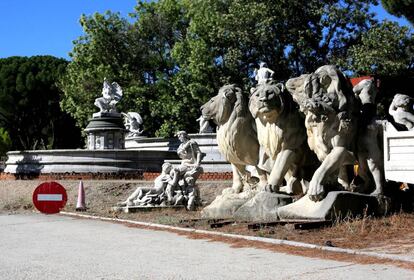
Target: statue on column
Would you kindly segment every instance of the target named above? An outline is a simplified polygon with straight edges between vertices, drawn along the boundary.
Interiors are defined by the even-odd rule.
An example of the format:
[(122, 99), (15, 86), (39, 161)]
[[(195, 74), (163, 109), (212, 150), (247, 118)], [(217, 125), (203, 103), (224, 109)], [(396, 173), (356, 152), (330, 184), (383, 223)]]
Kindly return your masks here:
[(274, 71), (268, 68), (266, 63), (265, 62), (261, 62), (259, 65), (260, 68), (257, 71), (256, 68), (254, 72), (255, 76), (255, 80), (259, 83), (257, 84), (262, 84), (272, 80), (273, 79)]
[(116, 104), (121, 100), (122, 96), (123, 95), (122, 90), (118, 83), (114, 82), (110, 84), (105, 78), (104, 80), (102, 92), (102, 97), (96, 98), (94, 104), (96, 106), (100, 109), (100, 113), (116, 113), (117, 111), (115, 107)]

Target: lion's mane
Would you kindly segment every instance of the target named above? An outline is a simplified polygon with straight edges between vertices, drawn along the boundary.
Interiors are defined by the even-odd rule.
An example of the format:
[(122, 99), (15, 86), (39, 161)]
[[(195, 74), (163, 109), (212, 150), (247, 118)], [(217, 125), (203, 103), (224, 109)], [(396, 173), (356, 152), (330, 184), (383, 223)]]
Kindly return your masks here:
[(234, 85), (226, 85), (219, 89), (218, 94), (214, 97), (201, 108), (203, 116), (214, 120), (218, 126), (217, 137), (218, 146), (220, 151), (223, 155), (230, 163), (244, 165), (256, 165), (258, 161), (259, 151), (259, 146), (254, 126), (254, 122), (252, 117), (248, 111), (247, 102), (244, 97), (240, 88)]

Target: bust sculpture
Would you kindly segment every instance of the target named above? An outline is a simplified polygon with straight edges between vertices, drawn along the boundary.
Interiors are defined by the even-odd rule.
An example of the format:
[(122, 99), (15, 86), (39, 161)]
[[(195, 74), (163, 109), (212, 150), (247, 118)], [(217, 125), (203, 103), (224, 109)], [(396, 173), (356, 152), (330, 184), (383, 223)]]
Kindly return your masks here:
[(129, 112), (127, 113), (121, 113), (124, 117), (124, 124), (129, 133), (128, 132), (127, 138), (135, 137), (139, 136), (143, 133), (143, 129), (140, 129), (143, 123), (142, 117), (136, 112)]

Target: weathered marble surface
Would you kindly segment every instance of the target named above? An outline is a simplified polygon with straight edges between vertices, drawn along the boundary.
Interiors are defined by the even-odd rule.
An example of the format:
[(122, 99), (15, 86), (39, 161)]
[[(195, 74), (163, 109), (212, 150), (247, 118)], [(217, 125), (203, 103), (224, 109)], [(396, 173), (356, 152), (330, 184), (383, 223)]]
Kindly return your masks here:
[(199, 203), (200, 199), (198, 187), (195, 185), (197, 179), (204, 169), (200, 166), (203, 155), (197, 143), (189, 138), (188, 134), (184, 131), (180, 131), (176, 133), (181, 143), (177, 149), (177, 153), (181, 160), (180, 165), (175, 167), (169, 162), (165, 162), (162, 166), (162, 173), (154, 180), (154, 186), (149, 188), (143, 187), (139, 187), (124, 201), (118, 204), (119, 207), (143, 206), (171, 206), (185, 205), (188, 210), (194, 210)]
[(326, 197), (321, 201), (315, 202), (307, 195), (295, 202), (277, 209), (277, 212), (280, 219), (300, 219), (329, 220), (340, 220), (348, 216), (351, 217), (369, 215), (383, 215), (390, 209), (389, 200), (383, 197), (379, 197), (363, 194), (344, 191), (333, 191), (328, 193)]
[(199, 134), (201, 134), (214, 133), (213, 128), (210, 124), (208, 119), (201, 115), (197, 120), (199, 124)]
[(262, 191), (257, 193), (256, 195), (244, 204), (234, 213), (233, 217), (239, 220), (248, 221), (273, 221), (278, 220), (278, 213), (277, 215), (278, 208), (292, 203), (292, 196), (283, 194), (274, 193), (270, 193)]
[(414, 130), (414, 107), (413, 109), (414, 98), (407, 95), (401, 94), (396, 94), (393, 99), (392, 103), (390, 105), (389, 110), (389, 114), (393, 117), (395, 122), (399, 124), (404, 126), (408, 130)]
[(274, 71), (267, 67), (267, 65), (265, 62), (261, 62), (259, 65), (259, 69), (257, 70), (255, 70), (255, 79), (259, 85), (263, 83), (265, 83), (272, 80), (273, 79)]
[(115, 107), (117, 103), (121, 100), (122, 96), (123, 95), (122, 90), (118, 83), (114, 82), (113, 83), (109, 83), (105, 78), (104, 80), (102, 92), (102, 97), (96, 98), (94, 104), (96, 106), (100, 109), (99, 113), (117, 113), (116, 107)]
[[(253, 127), (254, 125), (253, 119), (248, 110), (247, 101), (240, 88), (234, 85), (226, 85), (221, 88), (216, 96), (212, 98), (205, 104), (201, 108), (201, 112), (205, 119), (212, 119), (218, 126), (217, 137), (217, 141), (219, 149), (225, 159), (232, 164), (233, 174), (233, 183), (232, 192), (237, 193), (242, 192), (247, 183), (249, 172), (246, 171), (246, 165), (258, 166), (259, 160), (259, 153), (260, 147), (258, 142), (256, 133)], [(263, 187), (266, 183), (265, 174), (263, 170), (256, 168), (260, 178), (259, 186)]]
[(128, 133), (125, 138), (130, 138), (137, 137), (142, 135), (143, 131), (142, 127), (143, 123), (142, 117), (136, 112), (130, 112), (121, 114), (124, 116), (124, 123), (125, 127), (128, 132)]
[[(314, 72), (288, 80), (285, 85), (274, 82), (271, 71), (256, 78), (261, 82), (250, 90), (249, 103), (250, 114), (246, 112), (245, 100), (240, 88), (234, 85), (228, 85), (221, 88), (218, 94), (201, 108), (203, 116), (214, 120), (219, 126), (217, 137), (220, 150), (225, 158), (233, 164), (233, 190), (222, 194), (204, 212), (212, 216), (236, 216), (236, 209), (250, 209), (246, 212), (254, 219), (266, 217), (266, 211), (270, 217), (275, 217), (275, 209), (280, 205), (280, 201), (271, 207), (271, 201), (264, 198), (280, 191), (297, 194), (306, 193), (307, 207), (301, 207), (299, 211), (311, 212), (319, 207), (319, 202), (324, 202), (330, 189), (352, 192), (370, 193), (373, 200), (383, 195), (385, 185), (382, 152), (382, 134), (384, 122), (377, 120), (375, 98), (378, 91), (373, 80), (363, 80), (353, 88), (342, 72), (334, 65), (324, 65)], [(245, 169), (246, 164), (255, 165), (259, 171), (260, 183), (244, 192), (250, 178)], [(340, 204), (349, 197), (364, 201), (365, 196), (340, 195), (331, 198), (330, 204)], [(256, 192), (263, 190), (269, 192), (261, 194), (261, 199), (251, 200), (251, 191)], [(412, 102), (403, 101), (405, 108), (412, 108)], [(351, 174), (351, 170), (357, 162), (358, 166), (355, 174)], [(399, 108), (395, 103), (390, 110), (394, 112)], [(255, 123), (251, 122), (251, 117), (255, 118)], [(305, 217), (306, 213), (296, 215)], [(255, 217), (254, 212), (261, 213)], [(301, 205), (302, 201), (294, 205)]]
[(247, 190), (239, 193), (235, 193), (228, 191), (225, 189), (221, 195), (217, 196), (215, 200), (211, 204), (207, 206), (201, 211), (201, 215), (203, 218), (216, 219), (222, 219), (233, 218), (235, 212), (243, 205), (251, 199), (257, 194), (257, 191)]
[(260, 154), (259, 167), (267, 171), (267, 181), (266, 190), (270, 192), (278, 192), (283, 185), (284, 180), (286, 182), (285, 191), (294, 194), (303, 194), (303, 187), (301, 183), (303, 179), (309, 180), (317, 162), (313, 159), (314, 157), (306, 142), (306, 131), (304, 123), (304, 118), (300, 113), (290, 94), (286, 91), (283, 84), (271, 81), (260, 84), (256, 87), (251, 89), (251, 93), (249, 103), (249, 109), (255, 120), (258, 141), (262, 152)]

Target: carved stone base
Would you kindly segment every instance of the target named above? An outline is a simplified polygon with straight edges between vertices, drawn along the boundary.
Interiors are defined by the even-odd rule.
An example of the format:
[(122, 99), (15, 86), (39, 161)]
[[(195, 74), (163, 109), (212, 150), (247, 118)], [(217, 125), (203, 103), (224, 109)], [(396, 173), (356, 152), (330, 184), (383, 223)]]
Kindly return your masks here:
[(99, 113), (99, 116), (94, 116), (89, 122), (87, 126), (84, 130), (87, 134), (87, 149), (90, 150), (123, 149), (125, 148), (124, 140), (125, 130), (122, 117), (112, 114), (105, 114)]
[(214, 219), (224, 219), (233, 218), (234, 213), (244, 204), (256, 195), (258, 193), (255, 191), (247, 191), (240, 193), (236, 194), (227, 192), (230, 189), (225, 189), (222, 195), (217, 196), (213, 202), (201, 211), (201, 215), (203, 218)]
[(379, 197), (362, 194), (343, 191), (332, 191), (321, 201), (317, 202), (311, 201), (308, 196), (306, 196), (291, 204), (279, 208), (277, 212), (280, 219), (314, 219), (323, 220), (328, 219), (333, 220), (346, 218), (346, 216), (371, 215), (382, 215), (389, 209), (389, 200), (384, 197)]
[(118, 212), (131, 213), (137, 212), (141, 212), (158, 211), (167, 209), (184, 210), (186, 206), (182, 205), (176, 205), (174, 206), (135, 206), (117, 207), (119, 206), (112, 207), (112, 211)]
[(277, 213), (277, 209), (288, 204), (292, 203), (292, 197), (288, 195), (280, 194), (265, 192), (259, 192), (258, 194), (248, 201), (237, 210), (234, 214), (234, 218), (239, 220), (252, 221), (274, 221), (278, 219)]

